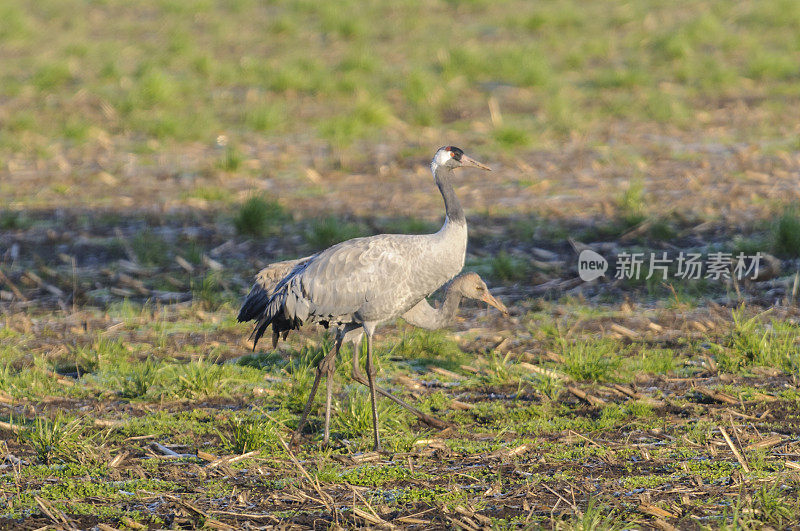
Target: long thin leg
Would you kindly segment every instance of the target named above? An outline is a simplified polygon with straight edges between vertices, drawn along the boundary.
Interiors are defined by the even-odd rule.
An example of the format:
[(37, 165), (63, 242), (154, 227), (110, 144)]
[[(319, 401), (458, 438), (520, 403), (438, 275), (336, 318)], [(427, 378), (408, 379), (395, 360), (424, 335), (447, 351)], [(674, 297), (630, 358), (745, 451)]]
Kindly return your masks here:
[[(321, 368), (326, 369), (326, 403), (325, 414), (324, 433), (323, 444), (327, 445), (329, 441), (332, 397), (333, 382), (333, 378), (335, 367), (335, 355), (326, 366)], [(344, 335), (344, 330), (338, 330), (336, 337), (334, 351), (338, 353), (341, 346)]]
[(359, 365), (361, 349), (361, 342), (363, 337), (363, 333), (352, 343), (353, 353), (353, 367), (352, 369), (353, 379), (367, 385), (366, 380), (363, 376), (360, 371)]
[(292, 436), (291, 441), (292, 445), (296, 445), (298, 441), (305, 423), (318, 388), (319, 382), (324, 372), (327, 373), (327, 367), (335, 358), (341, 343), (337, 341), (335, 346), (323, 359), (317, 368), (317, 373), (313, 384), (299, 424)]
[(373, 423), (374, 451), (380, 451), (380, 441), (378, 425), (378, 419), (375, 384), (375, 369), (373, 364), (372, 347), (372, 330), (366, 329), (367, 341), (367, 357), (366, 364), (367, 376), (369, 384)]
[(326, 403), (325, 414), (324, 431), (323, 444), (325, 445), (329, 444), (331, 410), (333, 381), (334, 367), (334, 363), (331, 364), (327, 371), (326, 378)]
[[(423, 422), (434, 428), (443, 429), (449, 427), (449, 424), (431, 415), (427, 414), (412, 406), (383, 388), (376, 385), (375, 389), (377, 393), (391, 400), (416, 416)], [(359, 368), (359, 358), (361, 341), (360, 338), (353, 344), (353, 362), (352, 379), (357, 382), (365, 386), (369, 387), (368, 381)]]

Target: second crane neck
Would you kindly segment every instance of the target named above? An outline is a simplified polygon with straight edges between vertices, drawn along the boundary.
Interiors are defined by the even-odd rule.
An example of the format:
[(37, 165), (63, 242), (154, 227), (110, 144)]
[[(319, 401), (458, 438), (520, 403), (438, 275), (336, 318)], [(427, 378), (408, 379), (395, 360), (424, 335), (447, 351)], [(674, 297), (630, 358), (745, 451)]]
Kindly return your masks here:
[(460, 202), (454, 191), (451, 181), (453, 174), (452, 169), (444, 166), (438, 166), (433, 170), (435, 182), (439, 189), (444, 201), (447, 220), (454, 223), (465, 225), (466, 221), (464, 212)]
[(462, 294), (455, 289), (450, 288), (446, 291), (445, 298), (442, 304), (440, 315), (441, 322), (439, 326), (444, 327), (450, 325), (454, 320), (461, 302), (462, 300)]

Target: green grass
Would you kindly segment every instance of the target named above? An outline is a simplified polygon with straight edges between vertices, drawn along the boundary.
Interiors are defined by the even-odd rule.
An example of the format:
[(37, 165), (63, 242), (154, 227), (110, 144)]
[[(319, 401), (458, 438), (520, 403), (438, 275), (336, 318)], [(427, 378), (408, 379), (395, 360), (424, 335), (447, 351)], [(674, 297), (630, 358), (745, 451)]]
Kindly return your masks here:
[(416, 472), (406, 466), (399, 465), (387, 466), (373, 466), (365, 465), (348, 471), (340, 475), (340, 479), (354, 485), (377, 487), (390, 483), (409, 481), (413, 479), (426, 479), (430, 477), (428, 474)]
[(771, 487), (765, 486), (760, 489), (756, 494), (753, 501), (754, 508), (757, 512), (759, 521), (769, 524), (778, 528), (785, 526), (790, 522), (794, 522), (800, 512), (800, 508), (797, 503), (788, 501), (783, 488), (777, 485), (772, 485)]
[(90, 344), (75, 348), (67, 357), (51, 359), (52, 369), (58, 373), (74, 373), (79, 376), (97, 371), (102, 366), (117, 363), (126, 357), (127, 350), (121, 341), (100, 337)]
[(257, 373), (247, 368), (243, 368), (233, 365), (221, 365), (207, 362), (202, 359), (174, 367), (168, 379), (176, 383), (173, 393), (177, 396), (185, 396), (194, 398), (203, 397), (213, 397), (224, 396), (234, 388), (236, 384), (241, 384), (249, 380), (255, 382), (259, 380)]
[(287, 215), (283, 207), (276, 202), (261, 195), (251, 195), (241, 206), (235, 216), (233, 222), (235, 228), (238, 234), (258, 237), (262, 237), (276, 233), (280, 228), (281, 224), (287, 220)]
[(519, 371), (515, 370), (515, 364), (511, 357), (510, 352), (504, 355), (492, 352), (486, 372), (481, 378), (486, 384), (491, 385), (503, 386), (521, 382)]
[(526, 129), (514, 127), (506, 126), (494, 131), (493, 136), (494, 140), (501, 146), (505, 148), (514, 148), (523, 147), (529, 145), (532, 139)]
[(44, 417), (38, 417), (32, 426), (30, 426), (23, 432), (22, 437), (30, 446), (43, 464), (48, 465), (58, 462), (72, 461), (77, 459), (82, 445), (88, 443), (81, 435), (81, 423), (79, 419), (67, 419), (58, 415), (55, 419)]
[(319, 135), (330, 142), (334, 146), (340, 148), (350, 146), (354, 141), (364, 138), (392, 122), (393, 115), (390, 107), (379, 101), (362, 101), (352, 108), (349, 113), (331, 118), (321, 122), (319, 126)]
[[(344, 401), (338, 404), (336, 417), (331, 421), (336, 435), (350, 439), (372, 433), (372, 409), (368, 390), (360, 385), (355, 390), (348, 393)], [(378, 408), (379, 420), (379, 429), (384, 433), (396, 436), (398, 432), (408, 430), (408, 414), (389, 400), (379, 402)]]
[(759, 315), (748, 317), (743, 307), (733, 312), (734, 326), (724, 344), (715, 346), (717, 363), (721, 370), (732, 372), (741, 372), (752, 366), (771, 367), (789, 373), (794, 374), (800, 369), (800, 365), (796, 355), (798, 347), (797, 341), (798, 327), (792, 323), (776, 321), (765, 323)]
[(236, 416), (228, 421), (227, 429), (220, 431), (223, 447), (228, 452), (234, 454), (243, 454), (254, 450), (267, 449), (274, 452), (281, 448), (278, 439), (282, 436), (279, 429), (272, 420), (262, 417), (242, 417)]
[(151, 389), (159, 385), (162, 374), (161, 369), (158, 362), (150, 358), (142, 362), (134, 363), (120, 370), (113, 371), (111, 375), (117, 382), (116, 386), (120, 395), (124, 398), (132, 399), (145, 397)]
[(234, 172), (238, 170), (242, 164), (243, 158), (242, 154), (233, 146), (229, 146), (224, 149), (224, 154), (218, 162), (218, 167), (227, 172)]
[(305, 233), (306, 241), (311, 248), (315, 250), (321, 250), (343, 241), (358, 237), (367, 235), (363, 227), (358, 224), (346, 222), (338, 218), (331, 216), (313, 220)]
[(632, 226), (641, 223), (647, 217), (647, 206), (645, 200), (644, 185), (641, 179), (632, 181), (624, 192), (619, 197), (617, 205), (620, 213), (620, 217), (627, 226)]
[(643, 348), (638, 352), (634, 352), (632, 356), (626, 358), (622, 363), (621, 372), (627, 372), (631, 374), (643, 373), (648, 374), (659, 374), (666, 375), (671, 373), (677, 369), (680, 363), (680, 359), (676, 358), (676, 352), (670, 349), (647, 348)]
[(197, 301), (209, 308), (216, 308), (225, 302), (233, 300), (232, 294), (226, 291), (220, 281), (220, 275), (218, 271), (211, 270), (206, 273), (200, 279), (192, 279), (191, 283), (193, 300)]
[(772, 246), (775, 253), (779, 255), (793, 258), (800, 257), (800, 215), (796, 208), (787, 208), (784, 211), (773, 224), (772, 231)]
[(628, 529), (630, 524), (626, 522), (618, 512), (593, 499), (590, 499), (586, 508), (582, 513), (571, 519), (556, 526), (556, 529), (567, 531), (588, 531), (598, 529), (613, 531)]
[(669, 241), (674, 239), (678, 234), (674, 226), (669, 219), (663, 218), (654, 219), (648, 229), (648, 234), (651, 239), (658, 241)]
[(563, 341), (561, 347), (561, 355), (564, 359), (564, 371), (577, 380), (606, 381), (614, 379), (614, 371), (619, 367), (621, 360), (619, 355), (624, 352), (624, 348), (620, 343), (609, 340), (583, 341), (571, 342)]
[(471, 259), (466, 264), (467, 269), (476, 272), (485, 278), (489, 278), (504, 282), (523, 282), (529, 279), (534, 270), (530, 262), (530, 258), (516, 254), (511, 254), (505, 250), (501, 250), (491, 256)]
[(419, 360), (425, 363), (431, 363), (439, 365), (456, 362), (464, 358), (464, 353), (453, 340), (447, 337), (447, 332), (439, 330), (432, 331), (415, 328), (403, 334), (399, 341), (393, 343), (389, 352), (390, 356), (406, 360)]
[[(5, 416), (1, 419), (22, 430), (2, 443), (28, 463), (0, 475), (0, 485), (13, 494), (0, 513), (1, 518), (39, 515), (35, 495), (76, 520), (89, 513), (117, 526), (127, 520), (162, 526), (167, 515), (146, 505), (151, 496), (172, 496), (201, 507), (241, 494), (257, 504), (273, 503), (253, 496), (264, 489), (313, 492), (315, 480), (330, 497), (351, 486), (367, 488), (357, 507), (383, 505), (402, 512), (432, 509), (437, 518), (467, 506), (503, 525), (523, 522), (529, 511), (505, 509), (502, 519), (486, 499), (502, 500), (523, 488), (543, 493), (568, 483), (594, 486), (593, 496), (580, 496), (553, 515), (538, 515), (537, 524), (560, 529), (631, 528), (624, 511), (646, 492), (657, 506), (705, 515), (713, 521), (782, 526), (794, 520), (799, 509), (794, 483), (778, 479), (784, 471), (781, 446), (748, 451), (747, 444), (762, 440), (766, 433), (796, 425), (795, 417), (733, 420), (737, 440), (752, 470), (747, 474), (720, 442), (720, 418), (728, 428), (728, 408), (753, 416), (766, 408), (777, 411), (797, 398), (785, 384), (791, 376), (712, 385), (741, 399), (741, 405), (698, 403), (689, 384), (652, 376), (683, 376), (714, 355), (721, 370), (746, 375), (756, 364), (792, 369), (785, 339), (796, 339), (796, 324), (740, 309), (731, 318), (730, 329), (702, 342), (652, 345), (646, 340), (627, 343), (575, 331), (574, 322), (599, 323), (618, 315), (617, 309), (593, 307), (577, 299), (548, 304), (530, 318), (535, 341), (522, 332), (504, 353), (493, 351), (480, 333), (454, 341), (444, 332), (382, 330), (377, 346), (378, 383), (425, 411), (455, 423), (449, 431), (431, 430), (387, 400), (379, 400), (380, 427), (387, 453), (371, 457), (371, 410), (368, 390), (349, 379), (349, 351), (340, 354), (334, 380), (331, 448), (320, 445), (325, 383), (314, 402), (301, 446), (293, 452), (310, 479), (288, 457), (280, 441), (287, 441), (306, 401), (317, 363), (332, 348), (332, 335), (292, 335), (283, 351), (266, 350), (237, 358), (235, 363), (212, 363), (200, 352), (179, 343), (202, 333), (204, 345), (240, 333), (226, 304), (212, 310), (200, 303), (173, 308), (123, 303), (110, 308), (108, 318), (120, 323), (107, 338), (104, 331), (82, 339), (78, 348), (27, 359), (26, 352), (49, 341), (49, 329), (27, 330), (19, 317), (1, 321), (0, 390), (38, 408), (37, 416)], [(517, 361), (524, 344), (535, 358), (551, 350), (563, 363), (550, 354), (532, 363), (571, 376), (569, 383), (531, 371)], [(714, 496), (736, 474), (742, 474), (745, 495), (740, 504), (719, 504)], [(663, 493), (667, 485), (692, 485), (698, 492), (689, 507)], [(625, 381), (646, 398), (632, 399), (612, 393), (604, 384)], [(83, 403), (96, 409), (81, 417), (65, 417), (49, 406), (54, 401), (77, 410)], [(576, 386), (606, 401), (592, 406), (572, 395), (565, 385)], [(461, 375), (458, 379), (430, 373), (430, 366), (443, 366)], [(289, 519), (304, 517), (296, 508), (282, 512), (272, 505), (271, 513)], [(189, 457), (164, 458), (152, 441)], [(432, 386), (407, 389), (397, 377), (401, 375)], [(83, 312), (90, 325), (107, 320), (104, 312)], [(220, 457), (233, 457), (256, 450), (257, 454), (241, 461), (212, 461)], [(54, 369), (72, 374), (77, 366), (82, 376), (60, 380)], [(507, 474), (509, 459), (523, 474)], [(780, 401), (771, 405), (761, 401), (765, 393)], [(481, 463), (480, 467), (452, 467), (452, 463)], [(694, 371), (694, 380), (719, 378)], [(757, 424), (761, 435), (746, 430), (747, 423)], [(469, 406), (454, 408), (454, 399)]]
[(525, 259), (520, 257), (511, 255), (505, 251), (501, 251), (491, 258), (490, 264), (492, 277), (505, 281), (521, 281), (526, 279), (529, 275), (531, 271), (531, 266)]
[(396, 218), (388, 220), (380, 221), (377, 224), (380, 233), (395, 234), (426, 234), (436, 232), (440, 228), (436, 224), (417, 218)]
[(132, 236), (130, 241), (130, 245), (137, 259), (142, 265), (149, 266), (162, 266), (170, 262), (172, 258), (170, 251), (171, 247), (167, 241), (153, 229), (148, 228)]

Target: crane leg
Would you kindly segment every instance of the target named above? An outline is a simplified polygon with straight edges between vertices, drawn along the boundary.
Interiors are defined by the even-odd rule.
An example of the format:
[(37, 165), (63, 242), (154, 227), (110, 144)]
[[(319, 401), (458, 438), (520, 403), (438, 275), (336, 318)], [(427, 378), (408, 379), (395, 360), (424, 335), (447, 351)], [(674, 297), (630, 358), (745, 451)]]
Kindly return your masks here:
[[(382, 387), (376, 386), (375, 389), (377, 393), (384, 397), (389, 399), (410, 412), (426, 424), (434, 428), (443, 429), (449, 427), (449, 424), (433, 416), (423, 412), (397, 397)], [(357, 382), (365, 386), (369, 387), (368, 381), (359, 368), (359, 364), (360, 340), (353, 346), (353, 362), (352, 379)]]
[[(323, 374), (332, 374), (336, 356), (341, 345), (341, 341), (338, 337), (334, 347), (323, 359), (317, 368), (317, 373), (302, 415), (299, 423), (291, 438), (291, 444), (296, 446), (299, 440), (300, 435), (304, 426), (319, 385), (320, 380)], [(326, 416), (329, 417), (329, 412)]]
[[(335, 355), (326, 366), (326, 401), (325, 416), (324, 431), (323, 444), (326, 445), (329, 443), (332, 396), (333, 382), (333, 378), (335, 367)], [(338, 352), (341, 345), (343, 334), (337, 332), (337, 335), (335, 351)]]
[(374, 451), (380, 451), (380, 441), (378, 425), (378, 418), (376, 398), (375, 375), (375, 369), (373, 364), (372, 347), (372, 330), (367, 330), (367, 356), (366, 365), (367, 375), (370, 391), (370, 395), (373, 421)]

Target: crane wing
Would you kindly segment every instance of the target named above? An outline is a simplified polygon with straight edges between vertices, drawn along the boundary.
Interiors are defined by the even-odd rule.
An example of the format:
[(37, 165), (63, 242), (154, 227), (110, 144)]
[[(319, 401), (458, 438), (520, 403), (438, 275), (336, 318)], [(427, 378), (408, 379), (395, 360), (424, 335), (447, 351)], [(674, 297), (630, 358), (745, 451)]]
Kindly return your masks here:
[(308, 256), (298, 259), (276, 262), (265, 267), (256, 275), (254, 284), (244, 302), (238, 314), (238, 321), (242, 322), (255, 319), (263, 313), (267, 303), (282, 279), (291, 273), (294, 268), (309, 261), (314, 256)]
[(296, 259), (288, 260), (272, 263), (261, 270), (256, 276), (256, 283), (255, 285), (269, 292), (273, 292), (278, 283), (298, 265), (309, 261), (314, 255)]
[[(240, 320), (257, 320), (252, 336), (255, 344), (271, 324), (274, 336), (296, 328), (309, 321), (318, 322), (322, 325), (381, 321), (399, 316), (454, 276), (462, 266), (466, 243), (466, 226), (462, 237), (453, 245), (446, 239), (451, 236), (444, 230), (432, 235), (419, 235), (387, 234), (349, 240), (333, 246), (304, 261), (297, 261), (291, 271), (276, 284), (271, 294), (265, 289), (257, 288), (251, 305), (245, 304), (240, 312)], [(452, 259), (453, 250), (461, 257), (460, 264)]]
[(414, 284), (415, 277), (420, 276), (418, 271), (424, 247), (422, 236), (414, 235), (379, 235), (371, 237), (353, 239), (330, 248), (310, 260), (292, 283), (292, 291), (304, 301), (297, 300), (298, 309), (307, 304), (309, 314), (321, 319), (351, 318), (357, 314), (359, 319), (366, 320), (381, 312), (388, 313), (405, 310), (419, 300)]

